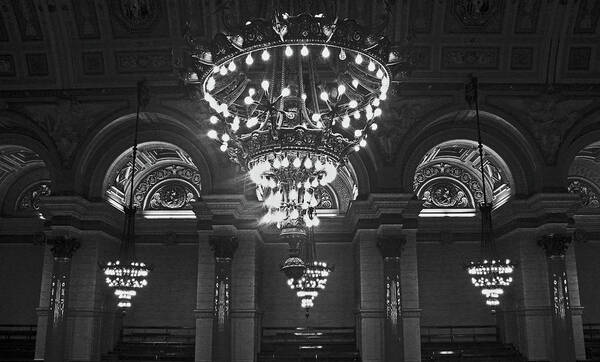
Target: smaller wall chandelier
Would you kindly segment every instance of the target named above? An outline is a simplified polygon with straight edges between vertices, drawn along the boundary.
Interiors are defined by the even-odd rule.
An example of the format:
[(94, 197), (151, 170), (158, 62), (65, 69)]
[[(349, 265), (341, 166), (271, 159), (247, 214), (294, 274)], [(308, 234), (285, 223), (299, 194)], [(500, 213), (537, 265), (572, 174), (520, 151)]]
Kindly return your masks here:
[(129, 204), (124, 208), (125, 216), (123, 235), (118, 259), (114, 261), (110, 261), (103, 265), (101, 267), (105, 276), (105, 282), (109, 288), (114, 289), (114, 293), (117, 297), (117, 306), (120, 308), (130, 308), (132, 298), (137, 295), (137, 290), (146, 286), (150, 269), (145, 263), (136, 261), (135, 254), (135, 220), (136, 208), (134, 205), (134, 181), (135, 177), (138, 139), (138, 130), (141, 107), (148, 103), (149, 97), (147, 88), (142, 81), (137, 83), (137, 108), (134, 138), (132, 152), (132, 160), (130, 186), (130, 193)]
[(484, 169), (483, 144), (481, 138), (481, 130), (478, 103), (478, 87), (477, 78), (473, 77), (466, 87), (466, 94), (467, 102), (475, 105), (478, 137), (478, 145), (483, 196), (483, 202), (479, 207), (481, 214), (481, 253), (484, 259), (477, 261), (471, 261), (466, 267), (467, 272), (471, 279), (473, 286), (480, 289), (486, 300), (486, 305), (493, 307), (500, 305), (500, 298), (504, 293), (504, 289), (512, 284), (513, 280), (512, 274), (515, 268), (510, 259), (502, 260), (496, 257), (497, 253), (493, 236), (492, 225), (492, 203), (488, 203), (487, 195), (485, 186), (486, 180)]

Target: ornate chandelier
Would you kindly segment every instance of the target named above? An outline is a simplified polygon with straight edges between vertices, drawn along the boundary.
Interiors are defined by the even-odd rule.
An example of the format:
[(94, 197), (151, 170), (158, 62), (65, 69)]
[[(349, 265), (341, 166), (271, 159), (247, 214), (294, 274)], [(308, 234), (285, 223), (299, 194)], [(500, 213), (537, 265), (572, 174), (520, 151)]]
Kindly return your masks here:
[(248, 172), (249, 177), (256, 185), (258, 198), (267, 210), (261, 223), (276, 224), (279, 228), (318, 226), (319, 221), (315, 211), (320, 202), (319, 188), (327, 186), (336, 178), (338, 168), (349, 154), (366, 146), (369, 134), (377, 129), (377, 119), (382, 116), (381, 103), (386, 100), (391, 81), (389, 66), (401, 63), (396, 53), (390, 53), (388, 40), (383, 36), (371, 33), (352, 20), (341, 20), (323, 15), (277, 13), (272, 20), (254, 19), (225, 34), (218, 34), (210, 47), (202, 46), (191, 36), (186, 36), (190, 54), (184, 73), (184, 80), (196, 88), (198, 96), (209, 104), (214, 113), (209, 120), (213, 127), (207, 133), (231, 159)]
[(143, 82), (138, 82), (137, 87), (137, 107), (134, 139), (132, 151), (132, 160), (129, 204), (124, 208), (125, 214), (123, 237), (118, 260), (108, 262), (101, 267), (105, 276), (105, 282), (109, 288), (114, 289), (114, 294), (118, 297), (117, 306), (120, 308), (128, 308), (132, 306), (131, 301), (133, 297), (137, 295), (137, 289), (141, 289), (147, 285), (147, 279), (150, 269), (145, 263), (136, 261), (135, 256), (135, 218), (136, 208), (133, 203), (134, 201), (134, 183), (136, 164), (139, 119), (141, 107), (149, 101), (146, 87)]
[(479, 154), (482, 180), (483, 202), (480, 206), (481, 216), (481, 249), (484, 260), (472, 261), (466, 267), (469, 276), (474, 287), (479, 288), (486, 301), (486, 305), (493, 307), (500, 305), (500, 296), (504, 294), (504, 289), (512, 284), (513, 280), (512, 275), (514, 271), (515, 267), (509, 259), (501, 260), (496, 257), (497, 254), (492, 233), (492, 204), (487, 199), (485, 183), (486, 179), (484, 170), (483, 147), (481, 139), (480, 120), (479, 116), (477, 86), (477, 78), (473, 77), (467, 87), (467, 101), (475, 106), (477, 125)]

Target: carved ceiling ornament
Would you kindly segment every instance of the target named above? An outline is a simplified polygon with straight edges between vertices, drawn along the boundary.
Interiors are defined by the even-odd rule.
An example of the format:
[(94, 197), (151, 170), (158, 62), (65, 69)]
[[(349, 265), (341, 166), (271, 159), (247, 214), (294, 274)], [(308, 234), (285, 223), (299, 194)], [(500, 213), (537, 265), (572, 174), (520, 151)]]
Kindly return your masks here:
[(184, 209), (191, 210), (192, 206), (191, 203), (197, 201), (199, 196), (196, 189), (188, 183), (181, 180), (170, 180), (159, 185), (145, 195), (144, 210), (169, 210)]
[(417, 170), (414, 179), (413, 188), (419, 199), (425, 200), (424, 206), (428, 208), (465, 208), (458, 205), (473, 205), (473, 202), (479, 203), (483, 202), (483, 194), (480, 181), (475, 173), (471, 172), (462, 166), (443, 162), (430, 164)]
[(417, 195), (418, 199), (423, 201), (423, 208), (445, 208), (474, 209), (473, 194), (461, 183), (456, 180), (450, 178), (440, 177), (431, 180), (424, 185), (419, 191)]
[(24, 190), (18, 198), (15, 207), (16, 211), (38, 211), (40, 207), (39, 202), (41, 197), (50, 196), (52, 192), (51, 189), (51, 180), (42, 180), (31, 185)]
[(160, 1), (154, 0), (112, 0), (111, 5), (113, 9), (113, 12), (119, 21), (131, 32), (143, 31), (151, 27), (157, 20), (161, 12), (161, 5)]
[(504, 3), (503, 0), (453, 0), (453, 8), (455, 16), (463, 23), (465, 27), (479, 27), (483, 26), (501, 11)]
[(579, 195), (581, 199), (581, 203), (583, 208), (600, 208), (600, 188), (592, 182), (582, 177), (576, 176), (570, 176), (568, 179), (568, 192)]

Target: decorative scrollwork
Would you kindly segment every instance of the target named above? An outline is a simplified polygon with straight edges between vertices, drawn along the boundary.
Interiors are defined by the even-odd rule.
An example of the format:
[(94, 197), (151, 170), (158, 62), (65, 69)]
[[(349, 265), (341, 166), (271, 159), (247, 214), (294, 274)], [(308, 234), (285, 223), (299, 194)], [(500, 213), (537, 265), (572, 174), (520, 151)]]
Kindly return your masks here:
[(452, 180), (446, 179), (442, 179), (440, 180), (434, 180), (425, 187), (422, 190), (418, 198), (424, 201), (423, 207), (428, 208), (472, 208), (474, 207), (471, 201), (471, 196), (468, 191)]
[[(426, 207), (456, 207), (463, 208), (457, 205), (468, 205), (464, 207), (474, 207), (472, 202), (465, 203), (464, 198), (471, 194), (474, 202), (479, 203), (483, 202), (483, 194), (480, 181), (472, 174), (468, 171), (458, 166), (440, 162), (419, 169), (415, 174), (413, 186), (415, 191), (419, 192), (419, 198), (426, 200)], [(436, 182), (431, 182), (428, 187), (424, 188), (422, 186), (430, 180), (438, 177), (442, 177), (444, 181)], [(448, 205), (454, 201), (454, 206), (440, 206), (443, 205)], [(450, 182), (453, 178), (457, 182)], [(426, 198), (425, 191), (429, 191)], [(460, 190), (462, 194), (458, 196)], [(464, 185), (464, 187), (457, 185)]]
[(571, 193), (578, 194), (581, 198), (581, 203), (584, 208), (600, 208), (600, 200), (599, 195), (600, 193), (597, 187), (592, 183), (582, 178), (569, 177), (569, 181), (568, 190)]
[(197, 200), (196, 191), (182, 182), (174, 181), (162, 186), (153, 192), (151, 196), (149, 196), (144, 209), (161, 210), (188, 209), (192, 208), (190, 203)]
[[(198, 171), (190, 167), (181, 165), (170, 165), (153, 171), (144, 177), (135, 189), (134, 196), (134, 202), (138, 207), (146, 201), (148, 193), (154, 190), (154, 186), (171, 179), (175, 180), (180, 179), (182, 183), (167, 183), (152, 194), (145, 206), (152, 209), (163, 208), (169, 209), (188, 208), (190, 202), (201, 193), (201, 177)], [(179, 185), (189, 184), (192, 187), (184, 187)], [(190, 192), (193, 197), (188, 197)]]
[(19, 198), (16, 205), (16, 210), (26, 210), (39, 211), (39, 203), (40, 197), (45, 196), (50, 196), (51, 192), (50, 181), (41, 181), (31, 186), (24, 191)]

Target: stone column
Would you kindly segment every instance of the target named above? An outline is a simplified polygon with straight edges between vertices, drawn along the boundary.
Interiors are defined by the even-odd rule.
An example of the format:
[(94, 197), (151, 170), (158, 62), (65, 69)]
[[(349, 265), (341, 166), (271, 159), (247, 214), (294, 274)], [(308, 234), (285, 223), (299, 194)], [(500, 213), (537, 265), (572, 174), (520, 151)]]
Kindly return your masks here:
[(416, 229), (404, 229), (402, 235), (406, 241), (403, 247), (400, 263), (401, 273), (402, 317), (403, 337), (403, 353), (405, 362), (421, 362), (421, 336), (420, 325), (421, 311), (419, 302), (418, 275), (416, 235)]
[(214, 292), (213, 317), (213, 328), (212, 349), (213, 361), (218, 362), (227, 362), (231, 361), (231, 316), (230, 316), (232, 289), (232, 262), (233, 256), (238, 245), (237, 238), (233, 236), (212, 235), (209, 239), (210, 244), (213, 249), (215, 258)]
[(568, 236), (560, 234), (549, 234), (544, 236), (538, 241), (539, 245), (545, 249), (547, 258), (548, 273), (550, 296), (552, 307), (552, 323), (553, 339), (552, 343), (553, 361), (568, 362), (575, 362), (575, 353), (573, 331), (573, 324), (569, 296), (568, 280), (566, 270), (565, 257), (566, 251), (571, 240)]
[(385, 361), (384, 350), (385, 343), (384, 339), (385, 331), (385, 306), (383, 282), (383, 270), (381, 256), (377, 246), (377, 237), (376, 230), (358, 230), (355, 237), (355, 243), (357, 241), (359, 290), (359, 308), (357, 317), (359, 348), (363, 362), (381, 362)]
[(379, 237), (377, 243), (383, 258), (383, 271), (385, 302), (385, 360), (390, 361), (394, 360), (400, 362), (404, 361), (404, 355), (403, 346), (404, 340), (403, 335), (401, 281), (401, 273), (400, 260), (402, 248), (406, 241), (403, 237)]
[(73, 254), (80, 246), (78, 242), (71, 238), (65, 237), (60, 237), (52, 240), (53, 246), (51, 250), (54, 258), (50, 294), (46, 339), (45, 357), (44, 360), (50, 362), (63, 362), (65, 359), (65, 342), (68, 306), (71, 260)]

